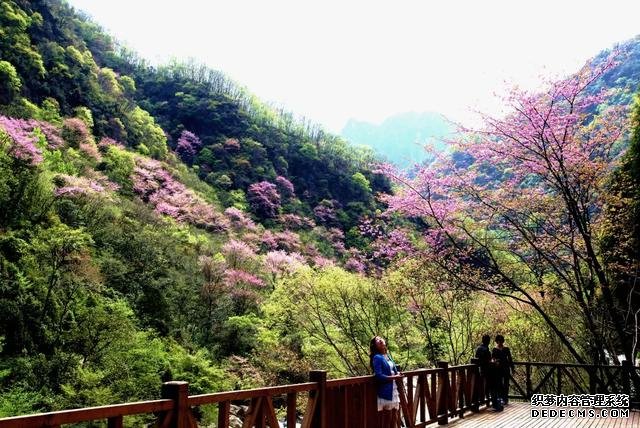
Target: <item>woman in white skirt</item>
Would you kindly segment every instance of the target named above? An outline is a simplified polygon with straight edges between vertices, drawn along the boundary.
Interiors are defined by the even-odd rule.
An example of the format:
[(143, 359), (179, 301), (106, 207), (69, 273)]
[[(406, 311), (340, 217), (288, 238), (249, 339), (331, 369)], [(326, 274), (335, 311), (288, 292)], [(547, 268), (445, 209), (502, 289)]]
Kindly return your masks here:
[(375, 336), (370, 343), (370, 364), (376, 378), (377, 384), (377, 407), (381, 415), (382, 428), (396, 428), (398, 421), (400, 401), (399, 395), (395, 380), (401, 378), (397, 367), (388, 352), (385, 340), (379, 336)]

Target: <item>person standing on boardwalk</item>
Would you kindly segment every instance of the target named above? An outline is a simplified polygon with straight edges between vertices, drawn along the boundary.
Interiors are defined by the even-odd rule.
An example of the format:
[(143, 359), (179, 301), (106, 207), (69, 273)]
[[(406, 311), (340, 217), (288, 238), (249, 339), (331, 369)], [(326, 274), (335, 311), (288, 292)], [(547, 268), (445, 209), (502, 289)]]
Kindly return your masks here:
[(497, 335), (495, 338), (496, 347), (492, 350), (492, 359), (496, 372), (495, 377), (497, 388), (496, 388), (499, 400), (501, 400), (504, 405), (508, 404), (509, 383), (510, 375), (514, 369), (514, 365), (510, 349), (504, 345), (505, 338), (501, 335)]
[(475, 358), (478, 360), (480, 375), (482, 381), (483, 391), (483, 396), (491, 392), (490, 374), (491, 370), (491, 351), (489, 347), (491, 340), (490, 335), (486, 334), (482, 336), (481, 344), (476, 347), (475, 354)]
[(378, 412), (381, 412), (381, 428), (387, 428), (396, 427), (398, 423), (400, 398), (395, 380), (401, 378), (399, 372), (395, 363), (388, 352), (385, 340), (379, 336), (375, 336), (370, 343), (370, 365), (377, 382), (377, 406)]

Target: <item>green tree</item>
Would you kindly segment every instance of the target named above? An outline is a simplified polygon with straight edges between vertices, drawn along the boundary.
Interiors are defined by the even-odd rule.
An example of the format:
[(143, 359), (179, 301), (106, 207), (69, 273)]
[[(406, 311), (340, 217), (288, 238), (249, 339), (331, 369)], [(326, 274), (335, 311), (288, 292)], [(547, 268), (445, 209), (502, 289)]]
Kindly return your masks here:
[(22, 84), (17, 72), (14, 66), (10, 62), (2, 60), (0, 63), (0, 104), (9, 104), (19, 95)]

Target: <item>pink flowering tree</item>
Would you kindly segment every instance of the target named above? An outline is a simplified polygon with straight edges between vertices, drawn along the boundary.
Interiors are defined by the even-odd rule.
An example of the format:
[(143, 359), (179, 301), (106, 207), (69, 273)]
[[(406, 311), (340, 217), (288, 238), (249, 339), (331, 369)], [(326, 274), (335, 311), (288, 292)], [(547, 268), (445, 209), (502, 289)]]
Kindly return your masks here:
[(67, 143), (71, 146), (77, 148), (83, 145), (89, 144), (92, 140), (91, 134), (84, 121), (78, 118), (70, 118), (63, 121), (62, 136)]
[(228, 266), (234, 269), (245, 267), (251, 263), (256, 257), (254, 250), (246, 243), (235, 239), (232, 239), (223, 245), (222, 252), (224, 255)]
[(295, 196), (294, 185), (285, 177), (281, 176), (277, 176), (275, 182), (280, 193), (284, 198), (291, 198)]
[(252, 308), (256, 308), (262, 297), (260, 291), (266, 286), (262, 279), (255, 275), (246, 271), (237, 269), (227, 269), (225, 272), (225, 281), (234, 305), (234, 312), (237, 314), (243, 314)]
[(171, 173), (165, 169), (159, 161), (137, 156), (132, 180), (134, 192), (144, 201), (154, 206), (156, 212), (172, 217), (179, 221), (189, 223), (213, 231), (226, 231), (229, 227), (229, 221), (211, 205), (193, 191), (175, 179)]
[(189, 164), (193, 162), (195, 156), (198, 152), (202, 145), (201, 141), (196, 135), (189, 131), (183, 130), (177, 142), (176, 148), (176, 152), (180, 157), (184, 161)]
[(62, 174), (58, 174), (53, 181), (58, 186), (54, 191), (55, 196), (60, 197), (74, 197), (81, 196), (102, 195), (106, 197), (110, 197), (109, 193), (117, 191), (119, 187), (116, 183), (110, 182), (106, 176), (96, 174), (96, 177), (92, 178), (77, 176), (73, 176)]
[(339, 209), (339, 203), (334, 200), (322, 200), (314, 209), (313, 211), (318, 223), (329, 226), (337, 225), (338, 221), (337, 212), (338, 207)]
[(248, 201), (254, 213), (263, 218), (273, 218), (277, 216), (280, 208), (281, 198), (276, 186), (276, 185), (267, 181), (263, 181), (249, 185), (247, 196)]
[(273, 232), (266, 229), (262, 236), (261, 243), (266, 250), (283, 250), (293, 252), (298, 251), (302, 246), (302, 244), (299, 235), (291, 231)]
[[(617, 164), (614, 146), (627, 131), (624, 110), (619, 107), (602, 108), (608, 94), (590, 90), (590, 86), (615, 63), (610, 58), (599, 64), (586, 64), (576, 75), (549, 83), (545, 92), (533, 93), (514, 89), (503, 102), (512, 111), (505, 117), (484, 116), (484, 129), (466, 131), (466, 137), (455, 143), (457, 153), (450, 157), (440, 156), (434, 164), (419, 171), (414, 178), (403, 177), (386, 167), (387, 173), (404, 187), (401, 192), (386, 199), (391, 211), (423, 219), (430, 225), (425, 235), (429, 246), (425, 259), (441, 268), (451, 286), (462, 286), (491, 293), (513, 299), (534, 309), (578, 362), (585, 362), (590, 356), (597, 363), (605, 362), (605, 350), (611, 355), (624, 354), (629, 361), (634, 361), (633, 342), (634, 333), (626, 323), (623, 312), (624, 303), (617, 300), (612, 284), (600, 258), (597, 237), (603, 202), (601, 190), (611, 171)], [(588, 337), (578, 342), (568, 335), (561, 322), (546, 309), (551, 301), (567, 296), (580, 314)], [(616, 339), (607, 340), (612, 327)]]
[(269, 279), (273, 288), (275, 288), (276, 281), (280, 277), (291, 274), (304, 265), (304, 258), (298, 253), (288, 253), (279, 249), (278, 251), (271, 251), (266, 254), (264, 258), (264, 268), (270, 275)]
[(42, 160), (42, 151), (36, 146), (37, 138), (33, 133), (34, 127), (29, 121), (0, 116), (0, 149), (5, 150), (13, 157), (33, 165), (39, 164)]

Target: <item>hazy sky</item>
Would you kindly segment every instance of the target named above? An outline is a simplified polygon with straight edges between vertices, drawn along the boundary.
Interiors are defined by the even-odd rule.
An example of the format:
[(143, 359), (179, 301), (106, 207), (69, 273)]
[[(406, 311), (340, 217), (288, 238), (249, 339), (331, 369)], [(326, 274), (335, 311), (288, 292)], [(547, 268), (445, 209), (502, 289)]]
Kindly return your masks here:
[(590, 1), (534, 0), (353, 1), (347, 0), (231, 0), (223, 1), (187, 0), (67, 0), (74, 6), (88, 13), (118, 39), (152, 62), (164, 62), (171, 57), (196, 59), (222, 71), (265, 101), (273, 102), (325, 126), (328, 130), (339, 132), (349, 118), (378, 122), (393, 114), (409, 111), (437, 111), (460, 121), (469, 121), (470, 107), (490, 112), (498, 108), (494, 92), (500, 92), (506, 81), (530, 88), (541, 75), (559, 75), (573, 71), (587, 59), (603, 49), (640, 33), (640, 1), (624, 0)]

